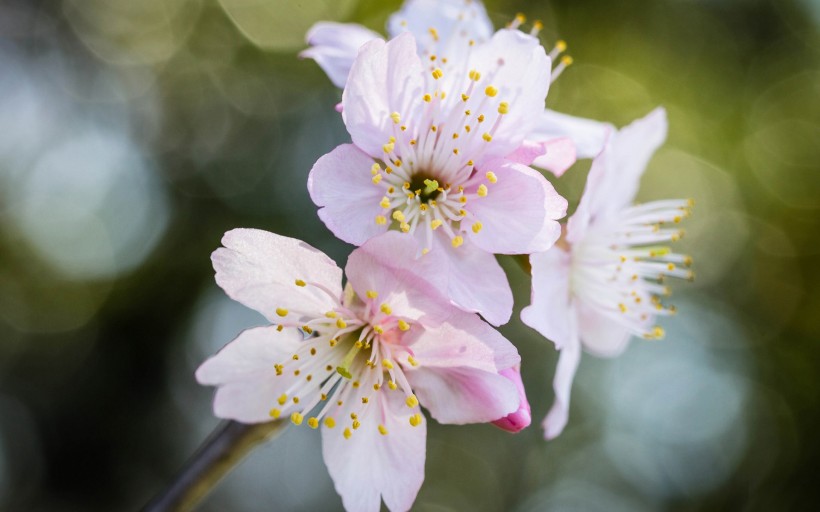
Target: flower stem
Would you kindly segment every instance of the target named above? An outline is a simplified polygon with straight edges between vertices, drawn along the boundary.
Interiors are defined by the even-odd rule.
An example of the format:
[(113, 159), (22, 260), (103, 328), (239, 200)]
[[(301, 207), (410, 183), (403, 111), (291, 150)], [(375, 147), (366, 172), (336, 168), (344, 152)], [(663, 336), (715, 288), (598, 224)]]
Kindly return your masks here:
[(216, 485), (227, 473), (240, 463), (251, 450), (264, 441), (281, 433), (288, 423), (281, 420), (258, 424), (244, 424), (232, 421), (223, 422), (205, 441), (168, 486), (145, 505), (141, 512), (180, 512), (192, 510)]
[(523, 254), (521, 255), (516, 255), (510, 256), (520, 267), (526, 274), (531, 275), (531, 265), (529, 259), (529, 254)]

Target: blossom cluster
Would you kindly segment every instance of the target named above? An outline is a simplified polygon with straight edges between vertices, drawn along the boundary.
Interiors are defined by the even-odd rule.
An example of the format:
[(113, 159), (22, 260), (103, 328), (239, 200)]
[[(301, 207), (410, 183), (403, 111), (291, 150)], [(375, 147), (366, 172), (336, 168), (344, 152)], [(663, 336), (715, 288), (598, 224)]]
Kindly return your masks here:
[[(554, 381), (555, 403), (543, 423), (546, 439), (557, 437), (567, 423), (572, 381), (583, 350), (607, 358), (621, 353), (632, 335), (654, 340), (664, 335), (654, 319), (675, 311), (661, 301), (668, 293), (666, 277), (691, 278), (690, 258), (672, 252), (667, 244), (683, 234), (674, 226), (690, 213), (690, 201), (666, 200), (633, 206), (640, 178), (650, 158), (667, 136), (666, 113), (660, 108), (620, 130), (607, 123), (571, 117), (544, 108), (549, 86), (571, 62), (561, 41), (547, 52), (538, 37), (540, 22), (525, 33), (521, 16), (495, 32), (480, 2), (473, 0), (409, 0), (388, 21), (388, 38), (355, 24), (318, 22), (307, 35), (309, 47), (301, 56), (315, 60), (343, 92), (338, 109), (351, 139), (317, 160), (306, 181), (323, 223), (340, 239), (355, 246), (344, 272), (327, 256), (301, 241), (258, 230), (238, 229), (228, 232), (212, 257), (217, 282), (230, 297), (263, 314), (272, 325), (246, 330), (197, 370), (198, 381), (218, 388), (213, 406), (216, 416), (253, 424), (280, 418), (321, 431), (325, 462), (347, 510), (377, 511), (383, 501), (390, 510), (409, 510), (424, 479), (426, 420), (421, 405), (437, 422), (455, 424), (489, 422), (514, 433), (530, 425), (530, 409), (522, 384), (518, 351), (495, 327), (511, 320), (513, 292), (495, 255), (529, 255), (532, 275), (532, 303), (522, 310), (521, 320), (554, 343), (560, 354)], [(568, 206), (541, 171), (558, 178), (579, 158), (593, 158), (584, 193), (574, 214), (562, 225)]]

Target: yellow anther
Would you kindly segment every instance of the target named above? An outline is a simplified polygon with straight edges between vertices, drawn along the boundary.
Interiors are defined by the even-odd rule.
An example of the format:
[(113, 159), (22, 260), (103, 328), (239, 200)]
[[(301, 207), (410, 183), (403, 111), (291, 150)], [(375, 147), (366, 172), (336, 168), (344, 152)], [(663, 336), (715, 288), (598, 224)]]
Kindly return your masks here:
[(354, 420), (352, 423), (352, 428), (355, 430), (359, 428), (361, 424), (360, 423), (358, 420)]
[(452, 139), (454, 139), (454, 140), (459, 138), (459, 134), (457, 133), (453, 133), (452, 135)]
[(436, 220), (431, 221), (430, 225), (433, 230), (434, 230), (441, 226), (444, 223), (440, 220), (438, 219), (434, 219)]
[(437, 29), (433, 28), (435, 27), (430, 27), (428, 30), (428, 31), (431, 35), (434, 41), (438, 41), (439, 39), (439, 35)]
[(397, 210), (393, 212), (392, 217), (395, 221), (403, 222), (405, 219), (403, 212)]
[(329, 340), (329, 346), (331, 347), (335, 347), (338, 342), (338, 340), (334, 338), (333, 338)]
[(669, 263), (667, 266), (667, 269), (670, 271), (674, 271), (676, 267), (673, 263)]
[(526, 16), (522, 13), (517, 13), (514, 20), (520, 24), (524, 23), (526, 20)]
[(485, 94), (490, 97), (494, 97), (498, 94), (498, 89), (491, 85), (485, 88)]
[(380, 309), (383, 313), (389, 315), (392, 313), (392, 309), (391, 308), (387, 303), (383, 303), (382, 305), (381, 303)]
[(277, 419), (281, 415), (281, 411), (278, 409), (274, 408), (269, 411), (270, 418), (271, 417)]
[(430, 57), (430, 61), (435, 61), (437, 58), (437, 56), (435, 55), (431, 55)]
[(369, 398), (367, 397), (362, 397), (361, 401), (362, 401), (363, 404), (368, 404), (369, 402)]
[(312, 334), (313, 333), (313, 329), (307, 325), (303, 325), (302, 328), (304, 332), (308, 334)]
[(425, 255), (429, 253), (430, 249), (428, 248), (423, 248), (422, 251), (422, 255)]
[(388, 382), (388, 387), (392, 390), (396, 390), (397, 388), (397, 384), (393, 381), (392, 380)]
[(361, 349), (364, 345), (364, 344), (361, 340), (357, 340), (354, 344), (354, 347), (358, 349)]
[(276, 311), (277, 315), (281, 317), (283, 317), (287, 315), (288, 314), (288, 310), (284, 308), (277, 308)]
[(358, 381), (354, 381), (352, 384), (353, 387), (355, 388), (359, 388), (360, 386), (360, 382)]
[(566, 51), (567, 47), (567, 43), (563, 40), (558, 40), (555, 45), (555, 49), (559, 52), (561, 52)]
[(377, 225), (384, 225), (387, 223), (387, 219), (383, 216), (381, 215), (379, 215), (375, 217), (375, 221)]
[(432, 97), (429, 93), (427, 93), (422, 96), (423, 101), (430, 103), (432, 99)]
[(406, 398), (406, 405), (411, 408), (416, 407), (419, 403), (417, 398), (413, 393)]
[(411, 146), (416, 144), (416, 140), (415, 139), (411, 139), (409, 142), (409, 143)]
[[(484, 139), (487, 143), (488, 142), (492, 141), (492, 135), (486, 132), (482, 135), (483, 141)], [(375, 181), (375, 176), (374, 178), (374, 183)], [(379, 178), (381, 177), (379, 176), (378, 176)]]
[(308, 419), (308, 426), (313, 429), (314, 429), (318, 428), (319, 424), (319, 422), (317, 418), (316, 417), (312, 417)]
[(485, 116), (482, 114), (480, 114), (477, 118), (478, 122), (480, 123), (484, 121), (485, 120)]
[(388, 370), (393, 369), (394, 367), (392, 363), (392, 362), (387, 359), (383, 359), (382, 362), (382, 367)]
[(480, 232), (483, 226), (481, 222), (477, 222), (472, 225), (472, 231), (477, 234)]
[(461, 96), (462, 101), (466, 102), (468, 101), (470, 97), (466, 94), (462, 93)]
[(469, 70), (468, 76), (472, 81), (476, 81), (480, 80), (481, 76), (479, 72), (475, 70), (471, 70), (470, 72)]
[(372, 177), (372, 181), (374, 184), (378, 184), (380, 183), (382, 179), (382, 175), (380, 174), (378, 174)]
[(276, 326), (277, 331), (281, 332), (283, 330), (283, 326), (281, 325), (277, 325), (277, 328)]
[(491, 171), (488, 171), (485, 175), (489, 182), (494, 184), (498, 181), (497, 177), (495, 173)]
[(300, 426), (303, 421), (303, 415), (298, 412), (294, 412), (293, 414), (292, 412), (291, 419), (292, 423), (298, 426), (299, 424)]
[(314, 347), (313, 346), (310, 350), (310, 354), (313, 356), (315, 356), (317, 352), (316, 348)]
[(400, 115), (398, 112), (392, 112), (390, 116), (393, 121), (395, 124), (399, 124), (401, 120)]
[(325, 417), (324, 423), (327, 428), (334, 428), (336, 424), (335, 419), (331, 417), (327, 417), (326, 419)]
[(379, 425), (378, 427), (378, 431), (379, 431), (381, 435), (385, 436), (389, 433), (384, 425)]
[(438, 127), (434, 125), (430, 127), (431, 131), (435, 133), (436, 132), (437, 132)]
[(384, 329), (379, 325), (374, 325), (373, 328), (374, 332), (381, 335), (382, 334), (384, 333)]
[(466, 196), (463, 196), (459, 198), (459, 202), (463, 204), (467, 202), (468, 200)]
[(306, 286), (306, 282), (300, 279), (296, 279), (295, 282), (296, 286), (298, 286), (302, 287)]
[(345, 428), (343, 435), (345, 439), (350, 439), (350, 438), (352, 435), (352, 433), (349, 428)]
[(654, 338), (659, 339), (663, 338), (665, 336), (665, 332), (663, 328), (659, 326), (655, 326), (652, 331), (652, 334)]
[(401, 223), (400, 226), (400, 230), (405, 233), (408, 233), (410, 229), (410, 225), (406, 223)]
[(332, 319), (337, 317), (337, 313), (334, 311), (329, 311), (325, 313), (325, 317), (330, 318)]
[(543, 23), (539, 20), (537, 20), (533, 22), (533, 26), (532, 30), (537, 33), (539, 31), (543, 29)]
[(298, 404), (300, 400), (298, 396), (294, 396), (292, 399), (292, 400), (294, 404)]
[(367, 298), (372, 299), (374, 299), (378, 297), (378, 292), (374, 290), (367, 290), (366, 293)]
[(417, 413), (416, 413), (409, 418), (409, 423), (410, 421), (411, 426), (415, 427), (421, 424), (422, 418), (421, 414)]
[(386, 196), (382, 198), (379, 204), (381, 208), (382, 208), (386, 209), (390, 207), (390, 202), (389, 200)]
[(507, 102), (501, 102), (499, 105), (498, 109), (498, 113), (504, 115), (502, 114), (507, 114), (509, 111), (509, 103)]
[(410, 325), (405, 321), (400, 319), (398, 322), (398, 326), (401, 331), (406, 331), (410, 329)]
[(564, 66), (569, 66), (573, 63), (573, 59), (572, 57), (567, 55), (562, 57), (561, 62)]
[(432, 72), (432, 74), (433, 78), (437, 80), (441, 78), (443, 75), (443, 71), (439, 68), (435, 68)]
[(350, 413), (350, 416), (351, 420), (356, 420), (358, 417), (359, 416), (355, 413)]
[(619, 306), (619, 310), (623, 313), (625, 313), (627, 312), (627, 308), (625, 304), (621, 303), (619, 303), (618, 308)]
[(380, 384), (376, 383), (373, 386), (374, 391), (379, 391), (381, 387)]
[(457, 155), (459, 154), (459, 150), (458, 148), (454, 148), (453, 150), (453, 154)]
[(488, 193), (488, 189), (485, 184), (482, 184), (478, 187), (477, 191), (477, 195), (480, 197), (486, 197)]
[(456, 248), (462, 245), (464, 240), (462, 236), (458, 235), (453, 238), (451, 242), (452, 247)]
[(286, 394), (282, 394), (277, 400), (280, 405), (284, 405), (287, 401), (287, 399), (288, 399)]
[(347, 327), (347, 325), (345, 321), (343, 319), (339, 318), (336, 320), (336, 324), (337, 328), (342, 329), (346, 327)]

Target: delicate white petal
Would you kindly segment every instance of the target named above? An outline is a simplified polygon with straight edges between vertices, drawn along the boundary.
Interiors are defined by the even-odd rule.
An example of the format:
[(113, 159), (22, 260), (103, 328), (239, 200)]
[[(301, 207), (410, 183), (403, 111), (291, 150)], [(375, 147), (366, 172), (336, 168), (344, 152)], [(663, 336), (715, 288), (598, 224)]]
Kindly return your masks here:
[(531, 304), (521, 311), (521, 321), (555, 343), (558, 348), (565, 347), (569, 343), (571, 332), (570, 325), (570, 318), (577, 314), (571, 304), (570, 287), (571, 257), (569, 253), (562, 249), (556, 247), (546, 252), (530, 255), (532, 279)]
[(574, 142), (577, 158), (592, 158), (596, 156), (602, 151), (608, 133), (616, 130), (611, 124), (560, 113), (547, 109), (539, 117), (537, 125), (527, 138), (533, 141), (545, 141), (565, 137), (569, 138)]
[[(421, 424), (413, 428), (409, 421), (411, 415), (418, 413), (419, 409), (406, 407), (404, 395), (400, 392), (386, 391), (377, 395), (360, 416), (361, 426), (346, 440), (343, 435), (344, 427), (340, 422), (334, 429), (322, 428), (323, 456), (337, 492), (341, 495), (345, 509), (350, 511), (375, 512), (380, 511), (380, 496), (392, 512), (403, 512), (410, 509), (423, 481), (426, 452), (426, 422), (421, 414)], [(380, 435), (378, 425), (384, 425), (388, 435)]]
[(560, 236), (561, 228), (556, 220), (562, 218), (566, 213), (567, 203), (541, 174), (528, 167), (508, 161), (499, 159), (488, 163), (480, 172), (492, 170), (496, 174), (497, 182), (484, 184), (488, 191), (486, 196), (473, 199), (467, 206), (472, 214), (481, 222), (482, 228), (478, 233), (470, 232), (471, 238), (478, 247), (490, 253), (505, 254), (525, 254), (547, 250)]
[(413, 37), (408, 34), (403, 34), (386, 43), (380, 40), (371, 41), (362, 47), (352, 67), (342, 99), (343, 107), (343, 118), (354, 144), (370, 155), (379, 158), (383, 156), (383, 148), (391, 135), (402, 136), (390, 115), (395, 111), (403, 118), (413, 118), (422, 108), (422, 89), (423, 83), (421, 63), (417, 54)]
[(285, 319), (296, 318), (306, 313), (325, 312), (336, 305), (333, 299), (313, 286), (299, 286), (295, 284), (297, 279), (318, 284), (327, 289), (337, 297), (341, 296), (341, 285), (342, 271), (328, 256), (302, 241), (255, 229), (235, 229), (226, 233), (221, 241), (225, 248), (216, 249), (211, 257), (216, 274), (216, 281), (231, 298), (261, 313), (273, 323), (281, 322), (283, 318), (276, 312), (279, 307), (289, 311)]
[(574, 378), (581, 356), (581, 347), (577, 337), (573, 337), (569, 343), (561, 349), (558, 364), (553, 382), (553, 387), (555, 394), (555, 400), (542, 425), (546, 439), (550, 440), (560, 435), (568, 421), (571, 389)]
[(360, 245), (370, 238), (386, 231), (389, 225), (381, 225), (376, 222), (376, 216), (386, 215), (379, 203), (384, 192), (383, 188), (378, 187), (371, 182), (371, 168), (375, 162), (372, 158), (352, 144), (343, 144), (319, 159), (312, 168), (308, 180), (308, 190), (314, 203), (320, 207), (319, 215), (328, 228), (339, 238), (354, 245)]
[(273, 365), (291, 357), (298, 349), (302, 336), (294, 329), (286, 329), (280, 332), (273, 325), (246, 330), (219, 352), (204, 362), (196, 372), (197, 381), (202, 384), (219, 386), (214, 401), (214, 413), (217, 417), (249, 423), (258, 423), (272, 420), (268, 412), (276, 405), (276, 398), (280, 396), (292, 382), (293, 376), (277, 376)]
[(357, 24), (329, 22), (318, 22), (311, 27), (306, 36), (306, 42), (311, 47), (299, 53), (300, 57), (314, 59), (329, 77), (333, 84), (340, 88), (344, 87), (350, 70), (360, 47), (369, 41), (381, 38), (379, 34)]
[(410, 319), (423, 319), (426, 325), (435, 325), (451, 315), (456, 310), (447, 300), (447, 286), (448, 278), (446, 257), (440, 250), (423, 255), (414, 238), (406, 234), (392, 231), (371, 239), (351, 254), (346, 267), (346, 274), (350, 283), (359, 296), (365, 296), (368, 290), (377, 291), (380, 300), (388, 303), (394, 315)]
[(557, 177), (562, 176), (565, 171), (575, 163), (576, 159), (576, 147), (572, 140), (568, 137), (549, 140), (543, 143), (544, 148), (544, 152), (532, 161), (532, 165), (536, 167), (545, 169), (551, 172)]
[(435, 246), (433, 251), (441, 251), (447, 255), (449, 274), (448, 293), (454, 304), (466, 311), (478, 312), (490, 323), (497, 326), (506, 323), (512, 314), (513, 296), (506, 275), (493, 254), (483, 251), (468, 240), (460, 247), (453, 249), (445, 238), (437, 235), (434, 239)]
[(603, 315), (593, 308), (582, 305), (579, 308), (579, 328), (580, 338), (585, 349), (594, 355), (601, 357), (614, 357), (621, 354), (627, 348), (631, 335), (629, 330), (614, 320)]

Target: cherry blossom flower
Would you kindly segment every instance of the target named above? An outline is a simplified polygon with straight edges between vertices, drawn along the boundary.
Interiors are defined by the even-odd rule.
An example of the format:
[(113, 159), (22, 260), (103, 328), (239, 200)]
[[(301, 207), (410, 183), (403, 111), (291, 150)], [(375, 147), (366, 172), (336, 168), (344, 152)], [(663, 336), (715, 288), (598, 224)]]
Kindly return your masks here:
[[(327, 256), (301, 241), (258, 230), (238, 229), (228, 232), (212, 256), (217, 282), (230, 297), (262, 313), (273, 325), (246, 330), (198, 369), (196, 376), (200, 383), (217, 386), (213, 409), (216, 416), (246, 423), (266, 422), (274, 418), (289, 418), (292, 423), (321, 429), (324, 461), (347, 510), (378, 512), (382, 498), (391, 511), (409, 510), (424, 478), (426, 423), (420, 404), (440, 423), (458, 424), (493, 421), (516, 412), (521, 402), (515, 383), (501, 373), (521, 363), (517, 351), (505, 338), (475, 315), (461, 311), (442, 300), (426, 283), (399, 269), (416, 250), (414, 240), (396, 233), (387, 234), (354, 251), (347, 262), (347, 287), (342, 287), (342, 271)], [(439, 266), (432, 257), (425, 262), (434, 272)], [(381, 259), (397, 262), (393, 268), (378, 264)]]
[[(483, 4), (477, 0), (406, 0), (400, 10), (390, 16), (387, 25), (387, 33), (390, 39), (406, 32), (412, 33), (417, 42), (418, 54), (431, 72), (438, 68), (447, 76), (458, 70), (472, 50), (491, 40), (494, 31)], [(548, 170), (559, 176), (579, 158), (592, 158), (603, 148), (604, 137), (611, 125), (591, 120), (574, 117), (544, 109), (542, 104), (535, 112), (542, 112), (535, 120), (527, 137), (527, 146), (531, 154), (529, 164)], [(306, 38), (309, 48), (303, 51), (299, 56), (314, 59), (337, 87), (344, 87), (359, 48), (367, 41), (382, 38), (379, 34), (357, 24), (351, 23), (319, 22), (308, 31)], [(568, 56), (559, 57), (566, 49), (566, 43), (559, 41), (548, 55), (557, 64), (550, 78), (553, 82), (572, 61)], [(517, 31), (526, 20), (519, 13), (505, 30)], [(541, 30), (541, 22), (535, 21), (528, 35), (537, 43), (536, 35)]]
[(566, 203), (540, 173), (524, 165), (529, 158), (522, 144), (536, 119), (531, 112), (540, 112), (549, 84), (549, 58), (532, 38), (515, 31), (500, 31), (483, 45), (464, 55), (462, 62), (450, 62), (451, 75), (438, 68), (427, 74), (416, 52), (416, 42), (408, 32), (386, 43), (377, 39), (362, 46), (343, 93), (343, 118), (354, 143), (341, 145), (318, 160), (311, 171), (307, 185), (313, 201), (320, 207), (319, 216), (335, 235), (356, 246), (392, 228), (417, 239), (422, 253), (435, 252), (445, 253), (446, 276), (436, 284), (460, 307), (480, 313), (495, 326), (508, 321), (511, 314), (512, 296), (507, 279), (493, 254), (527, 254), (548, 249), (561, 234), (557, 220), (565, 215)]
[(664, 329), (654, 324), (655, 317), (674, 313), (674, 308), (662, 305), (661, 298), (669, 294), (669, 289), (663, 282), (667, 277), (692, 278), (690, 257), (673, 253), (665, 243), (681, 238), (683, 232), (667, 225), (677, 223), (690, 214), (691, 202), (686, 200), (663, 200), (632, 206), (641, 177), (650, 158), (667, 136), (666, 112), (657, 108), (647, 116), (612, 134), (601, 154), (594, 160), (580, 204), (568, 222), (565, 239), (554, 250), (531, 255), (532, 273), (532, 301), (520, 314), (523, 322), (554, 342), (561, 353), (554, 381), (555, 402), (543, 423), (546, 438), (551, 439), (560, 434), (567, 422), (572, 382), (581, 356), (582, 348), (597, 356), (614, 357), (623, 351), (632, 335), (648, 339), (660, 339)]

